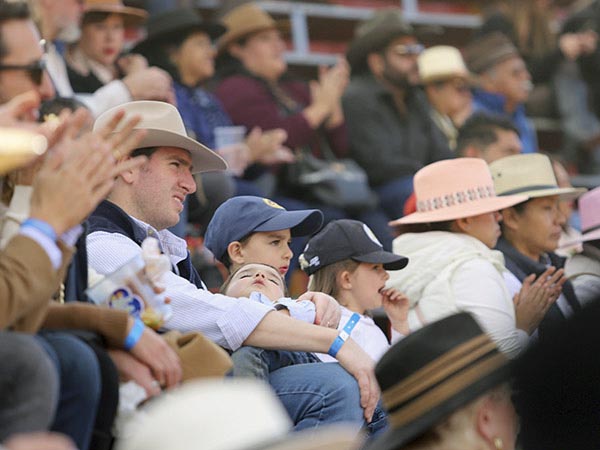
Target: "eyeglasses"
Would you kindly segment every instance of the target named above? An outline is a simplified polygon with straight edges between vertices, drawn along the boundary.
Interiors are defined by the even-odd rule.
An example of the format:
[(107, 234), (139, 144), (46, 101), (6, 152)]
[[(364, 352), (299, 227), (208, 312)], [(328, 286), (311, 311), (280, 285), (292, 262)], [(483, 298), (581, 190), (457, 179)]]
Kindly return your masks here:
[(0, 71), (7, 70), (22, 70), (26, 71), (32, 82), (37, 85), (41, 85), (43, 78), (44, 71), (46, 70), (46, 60), (42, 58), (29, 64), (20, 65), (12, 64), (0, 64)]
[(425, 47), (421, 44), (398, 44), (391, 48), (392, 52), (399, 56), (418, 55), (424, 51)]

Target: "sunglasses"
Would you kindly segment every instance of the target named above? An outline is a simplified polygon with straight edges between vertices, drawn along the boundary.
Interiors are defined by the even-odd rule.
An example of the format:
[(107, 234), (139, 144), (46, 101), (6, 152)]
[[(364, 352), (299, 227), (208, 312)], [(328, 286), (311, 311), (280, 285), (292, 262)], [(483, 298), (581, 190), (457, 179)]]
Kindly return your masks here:
[(391, 48), (392, 52), (399, 56), (418, 55), (424, 51), (425, 47), (421, 44), (399, 44)]
[(42, 84), (43, 76), (44, 72), (46, 69), (46, 60), (42, 58), (29, 64), (20, 65), (12, 64), (0, 64), (0, 71), (7, 70), (22, 70), (26, 71), (32, 82), (38, 86)]

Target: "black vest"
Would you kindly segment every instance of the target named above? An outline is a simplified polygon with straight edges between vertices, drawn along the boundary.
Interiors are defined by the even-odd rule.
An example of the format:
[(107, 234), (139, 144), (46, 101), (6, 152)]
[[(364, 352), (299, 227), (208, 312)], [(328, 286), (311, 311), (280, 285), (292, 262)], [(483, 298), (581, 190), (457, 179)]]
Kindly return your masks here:
[[(105, 200), (97, 208), (88, 219), (88, 233), (99, 231), (122, 234), (134, 241), (137, 245), (141, 246), (142, 242), (147, 236), (147, 231), (139, 225), (124, 211), (115, 204)], [(198, 273), (193, 266), (191, 261), (191, 257), (188, 251), (187, 257), (176, 265), (180, 276), (186, 279), (199, 288), (203, 289), (202, 281)]]
[[(533, 260), (522, 254), (516, 249), (504, 238), (500, 238), (496, 247), (499, 250), (504, 254), (506, 267), (511, 272), (522, 282), (525, 278), (531, 274), (541, 275), (547, 268), (544, 264)], [(538, 329), (541, 337), (549, 329), (564, 322), (566, 318), (555, 302), (548, 310), (542, 321), (539, 325)], [(562, 292), (574, 312), (578, 311), (581, 307), (570, 280), (563, 285)], [(558, 269), (564, 268), (565, 259), (553, 253), (548, 254), (552, 265)]]

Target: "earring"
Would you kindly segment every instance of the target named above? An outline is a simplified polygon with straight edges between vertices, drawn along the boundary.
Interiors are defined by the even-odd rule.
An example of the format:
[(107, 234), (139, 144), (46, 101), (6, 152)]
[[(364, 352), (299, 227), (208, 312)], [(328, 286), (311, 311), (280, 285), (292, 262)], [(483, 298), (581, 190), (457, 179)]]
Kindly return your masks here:
[(497, 437), (493, 439), (493, 442), (496, 450), (503, 450), (503, 442), (501, 438)]

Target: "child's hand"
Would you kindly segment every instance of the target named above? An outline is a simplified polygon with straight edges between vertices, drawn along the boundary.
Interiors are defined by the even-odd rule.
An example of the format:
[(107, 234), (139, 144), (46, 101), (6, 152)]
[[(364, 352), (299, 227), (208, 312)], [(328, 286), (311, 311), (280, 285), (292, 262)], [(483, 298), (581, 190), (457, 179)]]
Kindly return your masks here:
[(403, 293), (393, 288), (388, 288), (381, 291), (383, 298), (383, 307), (390, 320), (393, 328), (400, 333), (406, 336), (411, 332), (408, 325), (409, 299)]

